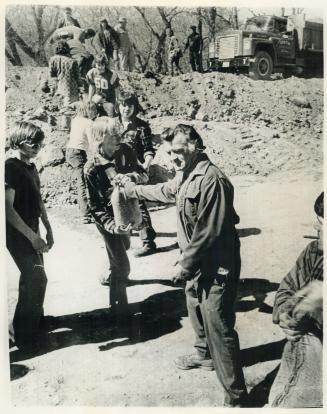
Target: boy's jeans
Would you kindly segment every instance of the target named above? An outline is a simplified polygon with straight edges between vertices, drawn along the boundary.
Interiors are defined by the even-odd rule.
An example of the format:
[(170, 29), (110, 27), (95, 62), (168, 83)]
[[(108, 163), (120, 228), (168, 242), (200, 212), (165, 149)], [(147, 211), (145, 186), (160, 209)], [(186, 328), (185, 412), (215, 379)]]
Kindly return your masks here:
[(47, 279), (44, 268), (43, 257), (41, 254), (37, 254), (32, 247), (31, 243), (20, 233), (14, 230), (7, 234), (7, 247), (20, 272), (19, 288), (18, 299), (12, 324), (14, 340), (17, 346), (28, 345), (32, 345), (39, 332), (40, 319), (43, 315), (43, 306), (47, 283)]

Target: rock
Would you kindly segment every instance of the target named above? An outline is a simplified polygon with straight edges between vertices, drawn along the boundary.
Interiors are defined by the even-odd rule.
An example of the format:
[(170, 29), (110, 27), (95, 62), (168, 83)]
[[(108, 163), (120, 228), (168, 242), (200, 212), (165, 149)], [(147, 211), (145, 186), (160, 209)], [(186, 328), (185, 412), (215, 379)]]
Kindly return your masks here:
[(31, 120), (38, 119), (43, 121), (47, 119), (47, 113), (44, 108), (45, 107), (39, 107), (30, 115), (28, 115), (28, 118)]
[(20, 75), (16, 74), (15, 77), (15, 79), (20, 80), (21, 79)]
[(197, 120), (203, 121), (205, 122), (209, 121), (209, 116), (202, 111), (200, 110), (196, 113), (195, 118)]
[(51, 145), (46, 145), (39, 154), (37, 158), (40, 162), (42, 166), (42, 167), (55, 166), (63, 163), (65, 159), (64, 160), (64, 155), (62, 150), (59, 148), (55, 146)]
[(15, 116), (21, 116), (25, 114), (25, 111), (23, 110), (17, 110), (12, 114)]
[(245, 144), (240, 146), (240, 149), (243, 150), (248, 149), (253, 147), (253, 144), (248, 143), (250, 144)]
[(191, 119), (195, 119), (197, 114), (197, 109), (192, 106), (188, 108), (187, 112), (187, 116), (191, 118)]
[(289, 97), (288, 100), (297, 106), (303, 108), (312, 108), (311, 105), (311, 104), (306, 97), (302, 96), (292, 96), (294, 97)]

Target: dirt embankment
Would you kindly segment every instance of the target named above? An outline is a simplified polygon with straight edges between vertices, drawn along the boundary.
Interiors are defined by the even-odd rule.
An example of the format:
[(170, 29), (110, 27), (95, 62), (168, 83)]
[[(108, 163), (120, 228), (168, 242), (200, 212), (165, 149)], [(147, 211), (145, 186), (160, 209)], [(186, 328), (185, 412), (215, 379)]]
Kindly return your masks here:
[[(175, 77), (154, 77), (150, 75), (120, 73), (121, 83), (131, 85), (136, 91), (154, 132), (158, 150), (151, 176), (155, 182), (168, 177), (169, 162), (161, 146), (158, 136), (163, 129), (181, 122), (192, 123), (203, 137), (209, 156), (229, 175), (254, 174), (263, 177), (272, 173), (299, 170), (321, 171), (322, 161), (323, 99), (323, 80), (291, 78), (272, 81), (253, 81), (247, 77), (221, 73), (196, 74), (188, 73)], [(7, 70), (6, 87), (6, 100), (7, 128), (16, 120), (30, 120), (41, 126), (46, 134), (46, 146), (41, 152), (36, 162), (41, 172), (45, 200), (51, 204), (76, 203), (76, 197), (70, 169), (65, 162), (64, 153), (68, 135), (67, 131), (60, 130), (61, 111), (62, 105), (59, 97), (51, 97), (41, 91), (42, 81), (46, 78), (47, 68), (24, 67)]]

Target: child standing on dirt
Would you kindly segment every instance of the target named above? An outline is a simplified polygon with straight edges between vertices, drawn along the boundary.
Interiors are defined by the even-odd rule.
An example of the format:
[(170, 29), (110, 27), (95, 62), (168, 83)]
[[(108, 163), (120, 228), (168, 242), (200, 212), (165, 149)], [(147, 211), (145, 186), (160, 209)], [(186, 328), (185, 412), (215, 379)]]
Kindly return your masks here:
[[(148, 123), (137, 116), (141, 109), (137, 96), (133, 92), (125, 90), (121, 90), (117, 99), (120, 118), (124, 129), (122, 142), (123, 142), (130, 146), (134, 151), (137, 157), (138, 161), (142, 166), (148, 172), (155, 154), (155, 152), (152, 141), (152, 134), (151, 129)], [(156, 237), (156, 233), (152, 226), (151, 220), (145, 201), (141, 199), (140, 204), (143, 220), (145, 226), (141, 229), (139, 233), (142, 244), (141, 248), (134, 250), (134, 257), (140, 257), (152, 254), (156, 251), (156, 245), (154, 241)]]
[(66, 41), (58, 41), (56, 48), (56, 54), (50, 58), (49, 65), (49, 77), (52, 84), (52, 95), (56, 93), (64, 97), (64, 106), (67, 106), (79, 99), (79, 88), (81, 85), (80, 75), (77, 62), (70, 56), (70, 50)]
[(138, 166), (136, 160), (133, 164), (133, 153), (129, 154), (129, 148), (121, 144), (121, 126), (117, 120), (103, 116), (94, 122), (91, 128), (91, 136), (94, 143), (98, 143), (98, 150), (92, 161), (87, 167), (85, 173), (90, 211), (95, 221), (96, 227), (104, 239), (109, 261), (109, 275), (100, 283), (105, 286), (110, 286), (110, 305), (119, 317), (126, 314), (128, 304), (126, 290), (130, 268), (127, 252), (130, 246), (130, 225), (125, 228), (116, 226), (111, 200), (111, 195), (113, 191), (115, 178), (119, 174), (126, 174), (125, 179), (138, 183), (147, 182), (148, 178), (142, 167)]
[(114, 109), (119, 85), (119, 79), (116, 73), (110, 70), (108, 61), (106, 55), (103, 53), (96, 56), (94, 60), (95, 67), (88, 72), (86, 78), (89, 85), (89, 100), (92, 101), (98, 105), (108, 117), (114, 117), (115, 113)]
[[(40, 193), (40, 180), (35, 166), (31, 161), (39, 152), (43, 144), (44, 134), (40, 128), (31, 123), (23, 122), (14, 125), (10, 132), (9, 139), (10, 147), (16, 151), (13, 157), (7, 159), (5, 163), (5, 194), (6, 216), (6, 241), (7, 247), (20, 272), (18, 300), (10, 332), (11, 336), (18, 348), (33, 348), (39, 344), (40, 336), (40, 323), (43, 316), (43, 306), (47, 282), (43, 259), (43, 253), (48, 251), (54, 244), (52, 231)], [(46, 230), (46, 241), (40, 236), (39, 223), (40, 218)]]
[(77, 102), (77, 113), (75, 119), (74, 117), (71, 124), (70, 137), (67, 145), (66, 156), (66, 161), (73, 169), (76, 182), (78, 197), (78, 202), (82, 218), (82, 223), (87, 224), (93, 221), (89, 212), (89, 208), (87, 202), (86, 187), (84, 173), (84, 167), (87, 161), (87, 153), (91, 145), (92, 145), (90, 137), (90, 129), (94, 119), (97, 117), (97, 109), (95, 103), (84, 100)]

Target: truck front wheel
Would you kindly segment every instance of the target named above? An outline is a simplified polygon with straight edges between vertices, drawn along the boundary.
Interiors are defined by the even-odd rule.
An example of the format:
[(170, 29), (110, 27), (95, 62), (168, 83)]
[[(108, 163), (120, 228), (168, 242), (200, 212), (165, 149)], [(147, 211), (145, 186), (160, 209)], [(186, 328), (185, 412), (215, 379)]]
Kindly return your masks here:
[(249, 70), (249, 74), (252, 79), (257, 80), (270, 80), (271, 75), (273, 70), (273, 64), (271, 56), (267, 52), (263, 51), (260, 51), (256, 53), (254, 62), (250, 64)]

